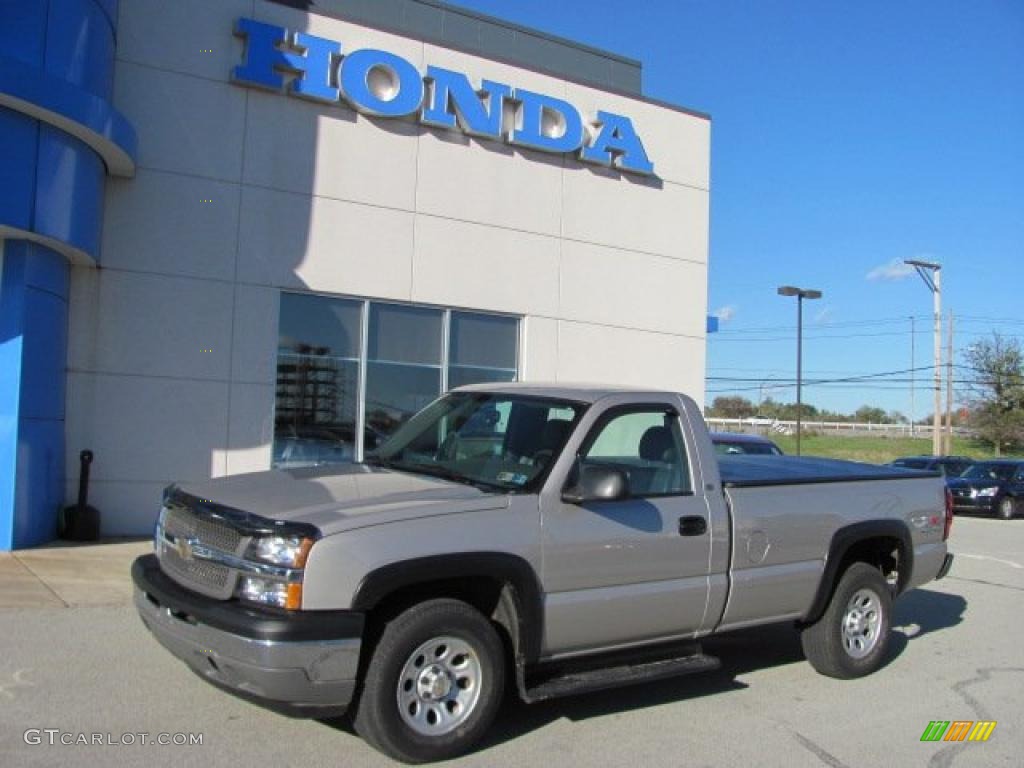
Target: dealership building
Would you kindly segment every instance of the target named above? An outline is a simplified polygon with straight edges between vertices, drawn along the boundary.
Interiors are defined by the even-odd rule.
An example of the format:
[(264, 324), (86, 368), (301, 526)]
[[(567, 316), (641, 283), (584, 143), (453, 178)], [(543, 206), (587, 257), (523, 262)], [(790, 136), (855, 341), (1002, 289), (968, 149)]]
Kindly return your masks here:
[(707, 306), (710, 124), (707, 115), (643, 96), (640, 62), (434, 0), (33, 0), (0, 4), (0, 531), (0, 550), (32, 546), (55, 538), (59, 510), (77, 498), (80, 451), (93, 451), (88, 503), (101, 511), (104, 536), (148, 534), (165, 485), (251, 471), (358, 460), (414, 412), (451, 387), (481, 381), (585, 381), (675, 389), (703, 400)]

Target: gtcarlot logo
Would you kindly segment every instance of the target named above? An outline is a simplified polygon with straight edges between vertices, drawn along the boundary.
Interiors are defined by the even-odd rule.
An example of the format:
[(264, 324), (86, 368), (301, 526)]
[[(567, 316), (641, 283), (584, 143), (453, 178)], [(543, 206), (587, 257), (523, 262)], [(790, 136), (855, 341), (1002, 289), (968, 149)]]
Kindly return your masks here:
[(170, 733), (130, 732), (115, 734), (110, 732), (100, 733), (71, 732), (53, 728), (32, 728), (26, 730), (23, 735), (24, 742), (29, 745), (70, 746), (145, 746), (153, 745), (162, 746), (201, 746), (203, 742), (203, 733)]
[(996, 725), (996, 721), (930, 721), (919, 741), (987, 741), (991, 735)]

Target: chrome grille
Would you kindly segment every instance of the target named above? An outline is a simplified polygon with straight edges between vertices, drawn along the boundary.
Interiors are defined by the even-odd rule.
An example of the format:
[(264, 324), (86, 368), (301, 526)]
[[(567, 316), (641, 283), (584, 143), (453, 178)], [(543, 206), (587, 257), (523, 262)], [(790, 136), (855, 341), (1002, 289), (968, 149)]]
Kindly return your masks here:
[(196, 538), (205, 546), (214, 548), (234, 554), (237, 550), (242, 537), (238, 531), (219, 521), (198, 516), (193, 511), (186, 508), (174, 506), (167, 508), (164, 524), (165, 532), (173, 537)]
[(189, 545), (194, 544), (241, 557), (250, 539), (223, 522), (206, 517), (186, 507), (174, 505), (164, 509), (162, 530), (158, 530), (156, 548), (161, 567), (167, 575), (187, 588), (213, 598), (228, 599), (233, 595), (239, 572), (226, 565), (192, 557)]

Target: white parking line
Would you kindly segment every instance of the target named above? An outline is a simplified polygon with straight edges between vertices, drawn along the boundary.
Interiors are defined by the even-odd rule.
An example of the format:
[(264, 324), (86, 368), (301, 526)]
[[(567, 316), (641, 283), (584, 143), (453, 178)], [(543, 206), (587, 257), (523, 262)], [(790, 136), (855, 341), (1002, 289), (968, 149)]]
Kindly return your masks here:
[(958, 557), (996, 562), (1002, 564), (1007, 565), (1015, 569), (1024, 569), (1024, 565), (1009, 560), (983, 555), (979, 555), (964, 553), (955, 553), (955, 556)]

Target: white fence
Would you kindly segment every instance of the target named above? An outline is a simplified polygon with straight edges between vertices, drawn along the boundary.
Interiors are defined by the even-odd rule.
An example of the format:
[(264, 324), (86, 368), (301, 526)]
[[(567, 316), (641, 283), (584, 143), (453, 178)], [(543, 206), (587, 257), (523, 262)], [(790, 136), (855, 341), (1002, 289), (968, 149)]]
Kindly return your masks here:
[[(932, 438), (932, 425), (916, 425), (893, 423), (836, 422), (813, 420), (803, 420), (801, 429), (804, 433), (813, 432), (854, 436), (876, 436)], [(776, 433), (790, 435), (795, 434), (796, 420), (776, 420), (756, 418), (725, 418), (711, 417), (706, 419), (712, 430), (758, 434)], [(954, 426), (953, 433), (960, 436), (967, 436), (971, 434), (970, 430)]]

